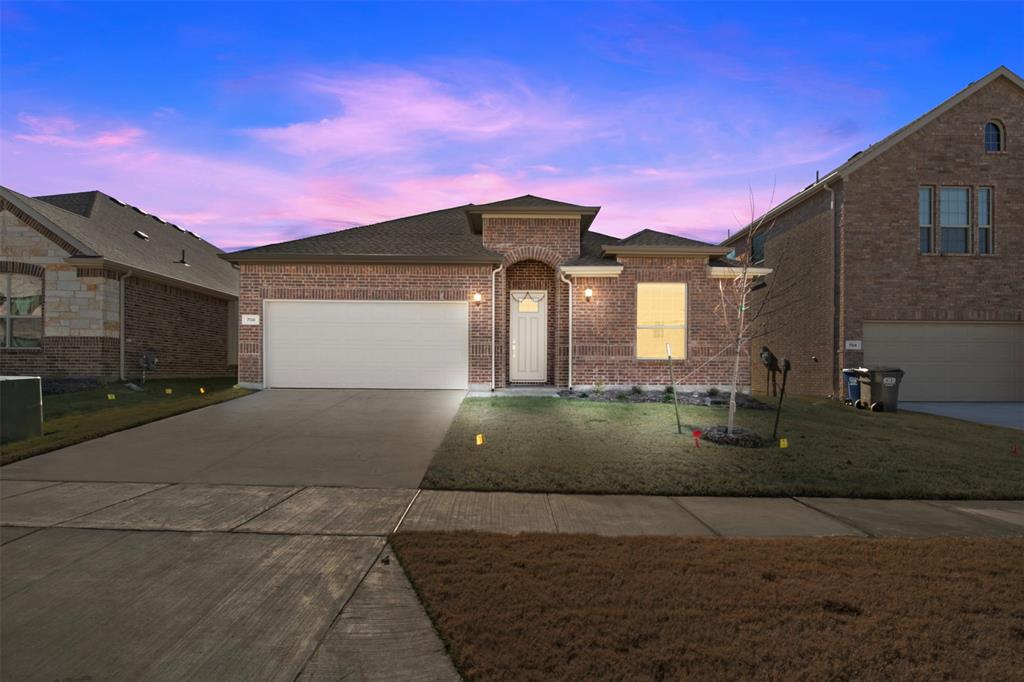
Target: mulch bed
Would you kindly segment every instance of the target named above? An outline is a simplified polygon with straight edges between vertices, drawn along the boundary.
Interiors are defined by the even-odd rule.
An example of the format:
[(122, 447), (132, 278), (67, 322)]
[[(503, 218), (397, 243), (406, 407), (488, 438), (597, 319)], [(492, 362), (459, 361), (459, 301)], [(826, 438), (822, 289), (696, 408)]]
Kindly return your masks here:
[(507, 536), (472, 533), (399, 533), (391, 542), (465, 677), (471, 680), (625, 679), (840, 679), (844, 680), (913, 679), (1020, 679), (1024, 650), (1024, 541), (799, 539), (764, 540), (536, 535)]
[[(636, 387), (631, 390), (578, 390), (563, 390), (558, 392), (559, 397), (575, 400), (585, 400), (593, 402), (665, 403), (673, 403), (672, 392), (666, 389), (653, 391), (645, 390)], [(680, 405), (725, 406), (729, 404), (730, 393), (711, 390), (679, 391), (677, 400)], [(775, 408), (771, 405), (760, 401), (746, 394), (737, 392), (737, 407), (741, 409), (770, 410)]]

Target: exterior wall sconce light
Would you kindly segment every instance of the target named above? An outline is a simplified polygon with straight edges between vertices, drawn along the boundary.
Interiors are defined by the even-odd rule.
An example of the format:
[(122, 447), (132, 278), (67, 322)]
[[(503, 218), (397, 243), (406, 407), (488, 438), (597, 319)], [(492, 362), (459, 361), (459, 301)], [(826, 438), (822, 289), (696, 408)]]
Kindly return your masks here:
[(482, 300), (482, 294), (480, 293), (474, 293), (472, 299), (475, 303), (480, 303)]
[(593, 296), (593, 292), (592, 288), (587, 287), (584, 291), (584, 294), (585, 300), (589, 302), (592, 300)]

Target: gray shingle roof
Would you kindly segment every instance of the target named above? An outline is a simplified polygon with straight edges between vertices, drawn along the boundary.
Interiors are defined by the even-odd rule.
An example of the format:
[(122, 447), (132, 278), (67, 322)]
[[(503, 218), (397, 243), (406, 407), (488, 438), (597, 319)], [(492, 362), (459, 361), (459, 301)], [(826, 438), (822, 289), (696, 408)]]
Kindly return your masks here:
[(99, 191), (92, 191), (53, 195), (39, 196), (33, 198), (40, 200), (84, 217), (90, 217), (91, 212)]
[[(120, 266), (136, 270), (142, 276), (149, 273), (236, 297), (239, 291), (239, 272), (229, 263), (220, 258), (221, 250), (191, 233), (118, 201), (99, 191), (77, 193), (31, 198), (3, 187), (5, 194), (33, 211), (57, 228), (88, 247), (94, 254)], [(189, 267), (179, 264), (183, 249)], [(137, 237), (135, 231), (143, 232), (149, 239)]]
[(681, 247), (694, 246), (714, 246), (713, 244), (671, 234), (648, 229), (644, 229), (618, 241), (616, 245), (623, 246), (677, 246)]
[(597, 212), (600, 207), (590, 207), (568, 203), (527, 194), (522, 196), (485, 204), (470, 205), (474, 211), (485, 212), (508, 210), (518, 211), (541, 210), (567, 212)]
[[(575, 213), (586, 207), (526, 195), (510, 200), (481, 205), (470, 204), (294, 240), (247, 249), (229, 254), (228, 260), (276, 260), (332, 258), (362, 260), (435, 260), (439, 262), (502, 262), (502, 255), (484, 248), (480, 233), (473, 230), (473, 220), (485, 212), (507, 210), (513, 205), (520, 212), (557, 210)], [(711, 247), (715, 245), (666, 233), (645, 229), (624, 239), (587, 230), (581, 233), (581, 252), (579, 257), (570, 261), (565, 265), (615, 265), (615, 257), (604, 253), (602, 247), (616, 245), (640, 246)]]
[(233, 252), (230, 257), (329, 256), (432, 258), (454, 261), (501, 262), (502, 256), (484, 248), (480, 235), (472, 233), (466, 210), (469, 206), (460, 206), (309, 237)]
[(579, 214), (581, 219), (581, 232), (588, 230), (600, 209), (598, 206), (584, 206), (545, 198), (528, 194), (522, 196), (485, 204), (467, 206), (466, 211), (470, 216), (470, 223), (473, 230), (478, 233), (482, 231), (482, 214), (487, 213), (558, 213)]

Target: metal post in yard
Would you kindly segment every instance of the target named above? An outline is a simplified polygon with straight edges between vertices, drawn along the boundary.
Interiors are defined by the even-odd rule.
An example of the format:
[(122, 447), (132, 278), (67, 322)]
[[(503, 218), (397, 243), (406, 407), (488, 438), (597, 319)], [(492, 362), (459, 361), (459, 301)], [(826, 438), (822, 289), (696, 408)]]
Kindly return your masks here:
[(668, 361), (674, 406), (677, 423), (677, 429), (679, 434), (683, 433), (678, 407), (678, 401), (673, 369), (672, 361), (671, 346), (667, 342), (666, 346), (666, 350)]
[(782, 375), (783, 375), (782, 382), (774, 425), (773, 428), (772, 441), (775, 441), (777, 437), (777, 432), (783, 399), (784, 397), (788, 373), (791, 369), (791, 365), (787, 358), (783, 358), (781, 363)]

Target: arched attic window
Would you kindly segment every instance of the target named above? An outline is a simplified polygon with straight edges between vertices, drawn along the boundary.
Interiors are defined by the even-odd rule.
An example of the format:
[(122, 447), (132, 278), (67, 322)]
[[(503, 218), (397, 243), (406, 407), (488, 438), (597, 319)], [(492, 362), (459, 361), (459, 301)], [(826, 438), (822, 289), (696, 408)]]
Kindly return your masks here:
[(1005, 137), (1003, 128), (1001, 124), (995, 121), (991, 121), (985, 124), (984, 133), (985, 152), (999, 152), (1004, 150)]

